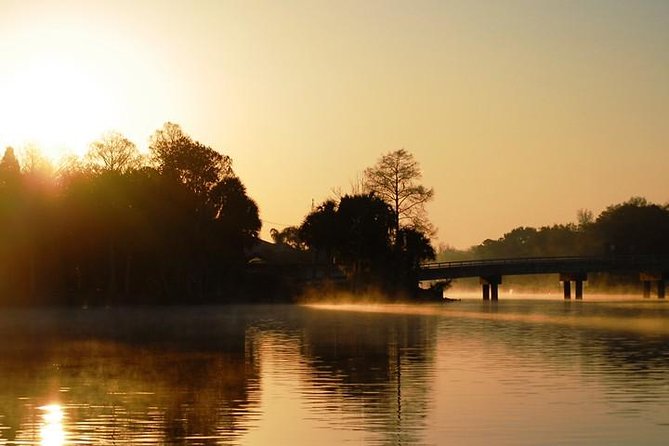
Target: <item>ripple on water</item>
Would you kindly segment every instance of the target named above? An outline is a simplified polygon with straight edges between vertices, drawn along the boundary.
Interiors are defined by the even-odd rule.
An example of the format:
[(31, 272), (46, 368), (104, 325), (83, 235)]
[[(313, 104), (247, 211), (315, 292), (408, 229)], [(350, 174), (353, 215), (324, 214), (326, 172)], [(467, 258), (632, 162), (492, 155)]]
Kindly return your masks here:
[[(669, 305), (626, 302), (557, 302), (516, 300), (489, 304), (469, 300), (446, 306), (382, 306), (310, 308), (288, 306), (264, 307), (58, 311), (23, 310), (0, 314), (0, 417), (0, 443), (40, 444), (39, 432), (51, 432), (54, 445), (64, 438), (71, 444), (311, 444), (317, 437), (319, 444), (606, 444), (665, 444), (669, 419), (669, 329)], [(44, 419), (45, 408), (59, 406), (62, 416)]]

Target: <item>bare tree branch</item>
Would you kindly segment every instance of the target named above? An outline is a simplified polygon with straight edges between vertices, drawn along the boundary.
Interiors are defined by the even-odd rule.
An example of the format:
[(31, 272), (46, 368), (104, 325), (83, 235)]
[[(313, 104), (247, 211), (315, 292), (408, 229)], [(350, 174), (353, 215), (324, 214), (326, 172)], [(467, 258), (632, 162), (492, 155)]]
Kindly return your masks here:
[(364, 170), (364, 182), (366, 191), (373, 193), (391, 206), (395, 215), (395, 232), (399, 231), (401, 227), (406, 226), (424, 230), (429, 233), (433, 231), (423, 205), (434, 197), (434, 192), (433, 188), (428, 189), (417, 183), (422, 177), (420, 166), (411, 153), (402, 148), (382, 156), (375, 165)]

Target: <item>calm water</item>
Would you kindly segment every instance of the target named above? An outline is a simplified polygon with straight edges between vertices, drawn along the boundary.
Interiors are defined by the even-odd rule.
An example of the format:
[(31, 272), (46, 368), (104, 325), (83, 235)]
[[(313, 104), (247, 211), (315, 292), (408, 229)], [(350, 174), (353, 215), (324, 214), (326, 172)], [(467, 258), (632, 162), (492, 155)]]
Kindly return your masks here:
[(1, 310), (0, 315), (0, 444), (246, 444), (250, 445), (353, 444), (454, 444), (459, 445), (540, 444), (665, 445), (669, 436), (669, 303), (655, 301), (575, 302), (506, 299), (496, 303), (471, 300), (440, 306), (295, 306), (64, 310)]

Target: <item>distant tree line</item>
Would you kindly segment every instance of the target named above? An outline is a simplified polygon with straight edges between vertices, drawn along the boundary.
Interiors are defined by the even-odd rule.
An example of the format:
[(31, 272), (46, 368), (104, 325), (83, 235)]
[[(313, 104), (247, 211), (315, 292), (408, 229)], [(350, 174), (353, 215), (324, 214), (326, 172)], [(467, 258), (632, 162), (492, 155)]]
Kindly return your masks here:
[(246, 262), (245, 249), (256, 241), (261, 225), (256, 204), (247, 194), (242, 181), (235, 175), (230, 158), (194, 140), (176, 124), (168, 123), (151, 135), (149, 156), (142, 156), (133, 143), (118, 133), (110, 133), (93, 143), (83, 159), (72, 159), (55, 172), (50, 171), (36, 152), (29, 152), (21, 167), (12, 148), (6, 150), (0, 164), (0, 302), (23, 304), (115, 304), (127, 302), (155, 303), (224, 301), (235, 297), (243, 286)]
[[(645, 198), (634, 197), (625, 202), (609, 206), (596, 219), (591, 211), (585, 210), (578, 211), (578, 222), (537, 228), (529, 227), (517, 227), (496, 240), (488, 239), (466, 251), (445, 247), (440, 250), (437, 258), (441, 261), (527, 257), (575, 256), (623, 256), (638, 255), (665, 256), (669, 255), (669, 205), (661, 205), (648, 202)], [(624, 285), (638, 285), (639, 281), (637, 276), (625, 275), (612, 276), (607, 274), (593, 274), (591, 282), (602, 287)], [(528, 279), (527, 283), (538, 284), (537, 280)]]

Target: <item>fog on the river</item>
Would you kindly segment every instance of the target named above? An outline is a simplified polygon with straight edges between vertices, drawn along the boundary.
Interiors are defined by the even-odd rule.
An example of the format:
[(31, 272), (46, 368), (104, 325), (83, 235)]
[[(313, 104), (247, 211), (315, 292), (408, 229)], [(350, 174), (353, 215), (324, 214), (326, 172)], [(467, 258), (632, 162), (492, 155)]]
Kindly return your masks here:
[(444, 305), (392, 305), (234, 306), (88, 309), (5, 309), (0, 315), (0, 444), (313, 444), (340, 444), (347, 441), (368, 444), (535, 444), (539, 442), (579, 444), (664, 444), (669, 430), (669, 307), (661, 301), (587, 299), (582, 301), (506, 299), (495, 302), (465, 300)]

